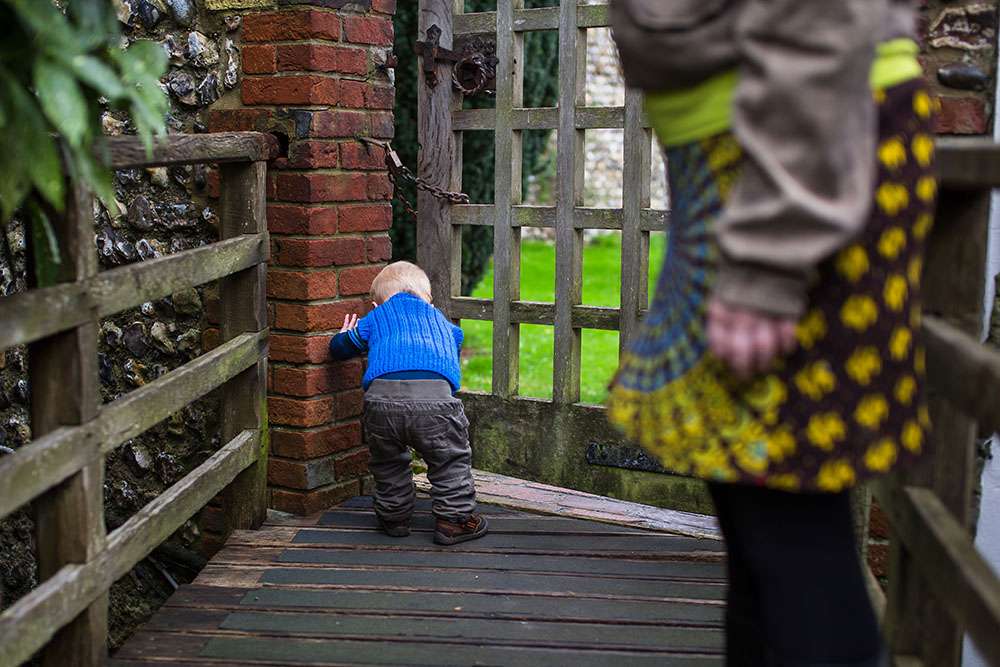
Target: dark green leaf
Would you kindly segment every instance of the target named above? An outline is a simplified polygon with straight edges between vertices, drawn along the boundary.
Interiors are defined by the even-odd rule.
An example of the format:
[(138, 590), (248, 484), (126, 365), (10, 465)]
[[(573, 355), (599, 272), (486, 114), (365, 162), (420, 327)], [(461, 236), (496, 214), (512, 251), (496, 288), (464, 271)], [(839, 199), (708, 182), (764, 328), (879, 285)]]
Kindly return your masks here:
[(139, 83), (151, 80), (156, 81), (166, 72), (168, 61), (162, 47), (150, 40), (139, 40), (130, 45), (127, 50), (114, 53), (114, 57), (118, 64), (123, 76), (126, 80)]
[(113, 3), (103, 0), (74, 0), (68, 4), (67, 10), (77, 28), (76, 33), (93, 45), (111, 42), (119, 34), (118, 23)]
[(51, 222), (43, 209), (34, 202), (30, 202), (26, 209), (32, 239), (31, 248), (33, 254), (35, 275), (38, 287), (43, 287), (55, 284), (58, 280), (61, 257)]
[(88, 126), (90, 121), (87, 103), (74, 76), (57, 64), (43, 57), (36, 62), (33, 71), (33, 79), (37, 95), (46, 116), (73, 148), (81, 148), (83, 139), (88, 135)]
[(79, 55), (66, 62), (73, 74), (100, 94), (112, 100), (122, 97), (124, 93), (124, 87), (116, 72), (96, 57), (87, 55)]
[[(83, 53), (86, 49), (83, 42), (71, 28), (65, 16), (48, 0), (5, 0), (6, 3), (14, 9), (22, 23), (32, 34), (32, 40), (37, 41), (39, 46), (46, 50), (55, 51), (60, 51), (65, 54), (72, 54)], [(4, 30), (8, 29), (5, 25)]]
[(62, 211), (64, 204), (64, 175), (55, 142), (33, 97), (18, 85), (8, 86), (18, 124), (17, 131), (26, 147), (25, 156), (31, 155), (21, 164), (25, 168), (31, 181), (45, 199), (58, 211)]
[(99, 164), (94, 156), (88, 151), (79, 151), (74, 154), (74, 160), (79, 177), (104, 204), (106, 208), (113, 211), (117, 210), (110, 172)]

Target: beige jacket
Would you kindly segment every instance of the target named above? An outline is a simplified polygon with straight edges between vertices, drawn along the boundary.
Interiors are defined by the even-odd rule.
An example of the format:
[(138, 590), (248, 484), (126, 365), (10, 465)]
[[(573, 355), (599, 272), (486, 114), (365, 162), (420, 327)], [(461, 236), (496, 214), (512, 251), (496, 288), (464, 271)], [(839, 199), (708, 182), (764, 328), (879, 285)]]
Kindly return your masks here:
[[(885, 0), (746, 0), (730, 3), (728, 11), (735, 11), (733, 37), (739, 77), (732, 109), (733, 131), (745, 153), (742, 174), (726, 205), (716, 231), (723, 258), (714, 294), (726, 302), (778, 315), (801, 316), (807, 305), (806, 289), (817, 265), (855, 237), (869, 219), (875, 175), (876, 112), (867, 83), (876, 44), (906, 27), (909, 9), (905, 1)], [(620, 44), (627, 82), (629, 62)], [(635, 0), (611, 0), (618, 4)]]

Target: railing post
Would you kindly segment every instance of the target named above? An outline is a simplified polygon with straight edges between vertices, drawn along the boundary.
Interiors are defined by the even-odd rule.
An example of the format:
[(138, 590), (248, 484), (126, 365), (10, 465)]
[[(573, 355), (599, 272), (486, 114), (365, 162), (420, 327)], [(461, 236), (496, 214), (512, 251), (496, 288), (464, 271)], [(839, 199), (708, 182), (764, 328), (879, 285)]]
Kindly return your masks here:
[[(221, 398), (222, 421), (221, 426), (223, 442), (227, 442), (246, 429), (261, 429), (260, 450), (256, 462), (243, 471), (224, 491), (222, 501), (223, 542), (235, 529), (257, 528), (266, 517), (268, 448), (266, 398), (267, 353), (265, 349), (257, 363), (222, 386)], [(220, 164), (220, 237), (225, 239), (244, 234), (262, 234), (262, 243), (269, 243), (266, 231), (266, 163), (262, 161)], [(266, 285), (266, 265), (262, 263), (220, 280), (220, 336), (223, 343), (242, 333), (260, 331), (268, 327), (265, 297)]]
[[(948, 189), (946, 182), (940, 196), (936, 223), (928, 243), (922, 286), (925, 313), (936, 315), (978, 338), (982, 320), (983, 286), (990, 193), (989, 189), (963, 190)], [(888, 597), (885, 630), (892, 654), (920, 656), (926, 665), (958, 665), (961, 656), (962, 630), (942, 606), (934, 600), (918, 572), (911, 552), (904, 547), (899, 533), (891, 529)], [(976, 423), (948, 404), (931, 385), (929, 395), (929, 410), (934, 426), (931, 438), (936, 451), (929, 460), (903, 474), (894, 484), (926, 487), (933, 490), (963, 527), (969, 526), (974, 446)]]
[[(100, 403), (99, 375), (97, 369), (98, 322), (94, 319), (74, 328), (38, 341), (29, 346), (32, 429), (34, 439), (63, 426), (81, 425), (96, 417)], [(65, 565), (84, 563), (95, 558), (105, 548), (106, 536), (103, 514), (104, 460), (95, 446), (90, 462), (64, 482), (38, 498), (34, 504), (37, 542), (38, 578), (40, 582), (50, 578)], [(51, 220), (61, 256), (56, 282), (71, 282), (84, 279), (97, 273), (96, 251), (93, 241), (93, 212), (91, 195), (76, 184), (69, 184), (65, 214)], [(58, 631), (41, 653), (44, 667), (87, 667), (102, 664), (107, 658), (107, 595), (106, 591), (73, 621)]]

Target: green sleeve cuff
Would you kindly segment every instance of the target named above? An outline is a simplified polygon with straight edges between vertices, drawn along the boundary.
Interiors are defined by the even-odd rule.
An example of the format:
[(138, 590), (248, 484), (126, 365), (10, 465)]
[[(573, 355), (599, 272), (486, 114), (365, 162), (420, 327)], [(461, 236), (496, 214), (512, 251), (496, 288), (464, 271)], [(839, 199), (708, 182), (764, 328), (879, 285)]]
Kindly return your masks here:
[(697, 85), (677, 90), (646, 93), (645, 102), (647, 115), (661, 145), (668, 147), (678, 146), (729, 130), (732, 123), (732, 100), (737, 81), (737, 70), (735, 68), (712, 77)]
[(876, 49), (876, 56), (869, 77), (870, 89), (875, 90), (888, 88), (922, 76), (922, 69), (915, 56), (919, 53), (919, 47), (913, 40), (906, 38), (900, 38), (879, 44)]

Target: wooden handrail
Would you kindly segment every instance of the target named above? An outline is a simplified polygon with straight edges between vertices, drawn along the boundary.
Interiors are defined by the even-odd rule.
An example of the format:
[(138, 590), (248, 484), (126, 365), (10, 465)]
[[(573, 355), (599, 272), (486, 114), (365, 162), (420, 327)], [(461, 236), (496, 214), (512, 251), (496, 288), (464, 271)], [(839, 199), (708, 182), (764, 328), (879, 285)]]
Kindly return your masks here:
[(972, 417), (989, 430), (1000, 432), (1000, 353), (985, 346), (965, 332), (937, 317), (925, 316), (923, 326), (927, 355), (927, 366), (928, 376), (933, 385), (955, 408)]
[[(35, 500), (40, 586), (0, 614), (0, 667), (19, 664), (41, 648), (51, 665), (70, 660), (81, 665), (101, 665), (106, 658), (106, 597), (109, 587), (215, 496), (223, 497), (223, 531), (259, 526), (266, 510), (267, 423), (264, 407), (267, 343), (264, 279), (269, 246), (265, 220), (265, 160), (274, 155), (275, 139), (258, 133), (166, 137), (148, 154), (137, 137), (112, 137), (97, 148), (100, 157), (116, 169), (207, 162), (219, 164), (221, 242), (97, 274), (93, 246), (93, 198), (71, 183), (66, 214), (52, 223), (67, 258), (55, 285), (0, 299), (0, 349), (28, 342), (33, 389), (32, 416), (36, 439), (0, 460), (0, 517)], [(217, 279), (221, 293), (220, 346), (115, 401), (101, 406), (95, 351), (99, 318)], [(99, 482), (105, 454), (216, 388), (221, 387), (221, 433), (228, 444), (106, 537)]]
[(244, 334), (173, 370), (152, 382), (101, 408), (96, 418), (82, 425), (60, 428), (0, 459), (0, 516), (4, 516), (76, 473), (93, 457), (102, 456), (233, 378), (256, 363), (261, 356), (267, 356), (267, 330), (261, 332)]
[(107, 316), (171, 294), (181, 289), (206, 283), (267, 261), (270, 247), (265, 235), (245, 235), (170, 255), (102, 272), (82, 281), (58, 284), (12, 295), (0, 300), (0, 320), (5, 324), (0, 330), (0, 350), (16, 345), (28, 343), (74, 327), (90, 320)]
[(84, 564), (67, 565), (23, 598), (0, 614), (0, 645), (5, 649), (0, 655), (0, 667), (14, 667), (27, 659), (50, 640), (58, 629), (70, 621), (161, 543), (260, 456), (261, 431), (245, 430), (159, 497), (149, 503), (109, 536), (106, 548), (94, 559)]
[(152, 151), (148, 154), (141, 141), (135, 136), (108, 137), (94, 149), (98, 156), (106, 154), (111, 169), (141, 168), (159, 166), (176, 166), (203, 163), (249, 162), (268, 160), (277, 156), (278, 145), (277, 139), (270, 135), (254, 132), (231, 132), (194, 135), (170, 135), (154, 140)]
[(966, 529), (958, 523), (932, 490), (918, 487), (887, 487), (879, 494), (892, 525), (914, 556), (913, 560), (933, 593), (969, 634), (984, 657), (992, 664), (1000, 664), (1000, 643), (997, 639), (1000, 628), (1000, 580), (971, 543)]

